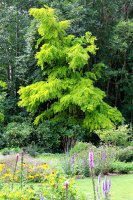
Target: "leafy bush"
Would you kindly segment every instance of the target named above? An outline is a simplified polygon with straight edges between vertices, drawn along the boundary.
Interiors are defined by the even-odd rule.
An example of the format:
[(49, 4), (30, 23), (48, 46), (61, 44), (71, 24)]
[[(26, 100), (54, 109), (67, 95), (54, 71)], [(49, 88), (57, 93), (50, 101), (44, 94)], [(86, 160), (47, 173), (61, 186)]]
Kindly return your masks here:
[(27, 122), (20, 123), (16, 122), (12, 122), (10, 123), (9, 123), (5, 129), (5, 133), (3, 135), (3, 139), (5, 142), (7, 147), (19, 147), (17, 146), (21, 147), (24, 146), (28, 144), (28, 138), (32, 131), (32, 126)]
[[(95, 147), (90, 144), (85, 144), (79, 143), (79, 145), (77, 144), (77, 147), (73, 150), (72, 148), (71, 153), (73, 152), (80, 152), (76, 154), (71, 154), (70, 155), (69, 157), (67, 154), (67, 158), (62, 162), (63, 168), (66, 174), (71, 175), (80, 175), (88, 177), (90, 174), (90, 172), (88, 160), (88, 155), (90, 148), (93, 149), (94, 154), (95, 168), (95, 174), (98, 175), (99, 173), (106, 174), (111, 171), (112, 164), (116, 159), (116, 148), (109, 146), (101, 146), (98, 148)], [(80, 148), (77, 148), (78, 147), (80, 147), (81, 144), (82, 150), (81, 152), (80, 149)]]
[(36, 126), (34, 130), (30, 136), (29, 139), (31, 143), (34, 142), (41, 150), (41, 148), (46, 152), (62, 152), (63, 150), (66, 152), (72, 147), (73, 147), (79, 136), (83, 134), (84, 133), (84, 129), (78, 125), (70, 123), (66, 120), (63, 118), (58, 121), (52, 121), (46, 120), (37, 126)]
[(59, 149), (60, 141), (60, 137), (56, 127), (56, 124), (53, 122), (51, 122), (47, 120), (45, 121), (38, 126), (36, 127), (35, 128), (31, 135), (30, 136), (29, 141), (30, 139), (31, 144), (36, 144), (34, 145), (38, 146), (36, 147), (41, 149), (42, 148), (44, 152), (48, 151), (48, 152), (52, 151), (56, 151), (56, 149)]
[(71, 165), (73, 165), (72, 162), (72, 157), (70, 157), (70, 156), (66, 154), (63, 160), (62, 162), (61, 160), (62, 167), (64, 171), (67, 175), (74, 175), (75, 174), (74, 167)]
[(115, 147), (104, 145), (100, 146), (100, 147), (95, 149), (94, 152), (95, 158), (94, 156), (95, 164), (95, 174), (98, 175), (100, 173), (104, 174), (108, 174), (111, 168), (112, 164), (116, 159), (117, 153), (117, 149)]
[(24, 151), (30, 155), (30, 156), (35, 157), (38, 155), (39, 150), (37, 145), (33, 142), (25, 148), (24, 147)]
[(93, 146), (89, 143), (81, 142), (77, 142), (74, 147), (70, 150), (70, 154), (72, 155), (73, 154), (81, 153), (79, 152), (86, 150), (90, 150), (88, 149), (92, 147)]
[(1, 123), (0, 128), (0, 149), (4, 147), (5, 143), (5, 141), (3, 140), (4, 128), (4, 127)]
[[(92, 144), (83, 142), (77, 142), (73, 148), (71, 148), (70, 153), (70, 154), (67, 153), (64, 159), (64, 161), (62, 161), (62, 165), (65, 173), (68, 175), (87, 176), (86, 177), (90, 176), (89, 175), (89, 171), (87, 155), (86, 154), (92, 146)], [(94, 146), (93, 147), (94, 149)]]
[(115, 162), (113, 163), (112, 164), (112, 172), (121, 173), (125, 173), (123, 174), (133, 172), (133, 163), (129, 163), (119, 162)]
[(33, 126), (31, 123), (31, 119), (30, 118), (26, 118), (18, 117), (14, 115), (13, 118), (15, 122), (8, 123), (8, 124), (5, 128), (0, 130), (1, 134), (0, 135), (0, 142), (2, 147), (6, 147), (10, 148), (11, 147), (18, 147), (16, 146), (23, 147), (28, 146), (27, 150), (29, 154), (33, 154), (36, 153), (32, 151), (32, 147), (36, 146), (37, 151), (46, 152), (57, 152), (68, 151), (74, 145), (78, 138), (79, 136), (84, 134), (84, 129), (78, 125), (70, 123), (70, 125), (67, 120), (65, 122), (64, 119), (55, 122), (53, 121), (46, 120), (37, 126)]
[(1, 153), (4, 155), (8, 155), (20, 152), (20, 148), (18, 147), (14, 148), (6, 148), (2, 149)]
[(130, 147), (129, 145), (129, 147), (122, 149), (121, 148), (118, 152), (118, 160), (122, 162), (124, 161), (125, 162), (133, 162), (133, 146)]
[(131, 130), (127, 125), (122, 125), (117, 128), (114, 128), (109, 130), (105, 130), (101, 131), (103, 130), (96, 131), (96, 132), (102, 141), (103, 141), (107, 144), (118, 145), (118, 146), (122, 146), (126, 145), (127, 142), (129, 137), (129, 132), (130, 134)]

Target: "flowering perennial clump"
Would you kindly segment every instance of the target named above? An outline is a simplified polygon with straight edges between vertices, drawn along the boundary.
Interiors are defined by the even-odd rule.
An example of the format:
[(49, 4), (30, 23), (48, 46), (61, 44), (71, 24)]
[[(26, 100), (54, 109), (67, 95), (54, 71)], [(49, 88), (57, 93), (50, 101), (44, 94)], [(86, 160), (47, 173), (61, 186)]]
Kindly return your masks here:
[[(22, 163), (18, 163), (19, 159), (19, 157), (17, 154), (14, 167), (12, 168), (7, 167), (6, 164), (0, 164), (0, 172), (1, 182), (4, 186), (0, 188), (0, 200), (47, 200), (52, 200), (50, 199), (57, 200), (64, 200), (69, 199), (76, 200), (77, 198), (77, 194), (76, 190), (74, 186), (74, 180), (72, 179), (67, 180), (66, 176), (62, 173), (56, 170), (51, 169), (51, 168), (47, 163), (43, 163), (38, 165), (25, 164), (23, 159), (20, 159)], [(34, 182), (38, 183), (36, 187), (33, 183)]]

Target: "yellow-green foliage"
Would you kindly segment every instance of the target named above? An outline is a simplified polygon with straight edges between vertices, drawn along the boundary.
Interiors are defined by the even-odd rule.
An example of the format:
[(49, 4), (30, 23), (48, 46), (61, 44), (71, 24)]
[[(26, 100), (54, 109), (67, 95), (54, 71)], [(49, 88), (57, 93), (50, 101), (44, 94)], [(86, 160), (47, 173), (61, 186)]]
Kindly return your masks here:
[(89, 61), (91, 56), (91, 55), (95, 55), (97, 50), (95, 43), (96, 38), (89, 32), (86, 33), (85, 36), (80, 37), (76, 37), (72, 35), (68, 35), (66, 32), (70, 25), (70, 21), (60, 21), (56, 15), (54, 9), (46, 7), (39, 9), (34, 8), (30, 10), (30, 14), (38, 21), (38, 32), (40, 36), (37, 42), (36, 48), (38, 48), (38, 51), (35, 56), (37, 60), (40, 67), (45, 75), (44, 80), (30, 85), (26, 87), (21, 87), (19, 91), (20, 98), (19, 105), (20, 106), (26, 107), (28, 111), (32, 112), (36, 112), (42, 104), (46, 103), (48, 109), (44, 109), (35, 119), (34, 123), (38, 124), (42, 118), (55, 118), (62, 113), (64, 113), (69, 116), (73, 116), (79, 120), (79, 113), (81, 116), (81, 122), (92, 131), (93, 130), (103, 128), (108, 128), (112, 127), (115, 122), (120, 122), (122, 119), (121, 113), (115, 108), (113, 108), (103, 101), (104, 97), (106, 96), (104, 92), (98, 88), (94, 86), (96, 80), (101, 76), (104, 66), (102, 63), (96, 64), (92, 67)]
[(7, 86), (5, 82), (1, 81), (0, 82), (0, 87), (5, 88), (7, 87), (5, 86)]
[(105, 130), (101, 131), (101, 130), (96, 131), (96, 132), (99, 136), (101, 140), (105, 142), (106, 144), (110, 144), (110, 143), (114, 145), (118, 145), (120, 146), (125, 145), (130, 137), (129, 134), (131, 131), (131, 129), (127, 126), (129, 125), (122, 125), (116, 128), (115, 126), (113, 129), (109, 130)]

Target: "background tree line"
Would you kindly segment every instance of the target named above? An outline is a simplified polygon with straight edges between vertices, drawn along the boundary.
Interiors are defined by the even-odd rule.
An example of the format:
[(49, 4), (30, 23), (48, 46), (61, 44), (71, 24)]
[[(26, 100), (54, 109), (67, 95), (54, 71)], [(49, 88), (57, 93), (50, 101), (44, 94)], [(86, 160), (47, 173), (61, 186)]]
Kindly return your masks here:
[[(85, 32), (90, 31), (97, 39), (96, 43), (99, 49), (96, 55), (91, 57), (88, 63), (95, 64), (99, 62), (104, 63), (106, 67), (96, 85), (106, 92), (107, 95), (106, 100), (111, 106), (116, 106), (122, 113), (125, 119), (125, 123), (129, 124), (133, 124), (133, 65), (133, 2), (130, 0), (111, 1), (107, 0), (86, 0), (82, 1), (78, 0), (73, 0), (69, 1), (67, 0), (59, 1), (45, 0), (29, 1), (13, 0), (9, 2), (5, 0), (0, 2), (0, 79), (7, 83), (6, 96), (4, 97), (4, 101), (1, 101), (0, 106), (5, 116), (5, 120), (1, 126), (1, 137), (3, 137), (6, 128), (6, 134), (8, 127), (14, 123), (21, 124), (26, 121), (27, 124), (27, 117), (31, 125), (33, 120), (32, 121), (33, 114), (28, 114), (25, 109), (18, 107), (18, 99), (19, 97), (17, 93), (21, 85), (25, 86), (42, 80), (42, 74), (40, 68), (38, 67), (34, 56), (37, 50), (35, 48), (36, 41), (39, 37), (35, 27), (37, 26), (36, 21), (31, 19), (27, 11), (32, 7), (41, 7), (45, 4), (56, 9), (60, 19), (62, 20), (66, 19), (71, 20), (71, 27), (67, 30), (68, 34), (73, 34), (77, 36), (81, 36), (85, 34)], [(31, 141), (35, 138), (35, 131), (32, 131), (33, 135)], [(86, 140), (86, 134), (82, 134), (84, 138), (81, 139)], [(88, 64), (86, 67), (86, 71), (89, 66)], [(4, 141), (2, 145), (6, 144)], [(69, 126), (67, 123), (66, 127)], [(72, 124), (71, 126), (76, 126)]]

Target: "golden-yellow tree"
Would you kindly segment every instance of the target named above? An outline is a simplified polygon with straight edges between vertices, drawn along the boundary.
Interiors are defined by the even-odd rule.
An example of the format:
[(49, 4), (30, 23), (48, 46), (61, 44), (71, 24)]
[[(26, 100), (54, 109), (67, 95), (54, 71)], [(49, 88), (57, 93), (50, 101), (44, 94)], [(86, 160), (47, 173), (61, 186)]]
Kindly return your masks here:
[(44, 78), (44, 80), (35, 83), (21, 88), (18, 92), (20, 96), (19, 106), (26, 107), (29, 112), (35, 112), (35, 117), (34, 124), (38, 124), (43, 119), (52, 119), (59, 120), (63, 117), (75, 121), (79, 121), (91, 131), (99, 129), (104, 129), (113, 127), (114, 124), (122, 120), (122, 115), (117, 109), (112, 107), (105, 102), (104, 100), (106, 93), (94, 85), (100, 76), (101, 78), (102, 72), (103, 64), (99, 64), (91, 66), (90, 59), (91, 55), (95, 56), (97, 49), (95, 42), (96, 38), (88, 31), (85, 36), (79, 37), (67, 34), (66, 30), (70, 27), (70, 21), (60, 21), (57, 16), (54, 9), (47, 7), (45, 7), (40, 9), (34, 8), (30, 10), (30, 14), (35, 18), (38, 23), (38, 32), (40, 37), (37, 41), (36, 47), (38, 51), (35, 56), (38, 62), (38, 66), (41, 67)]

